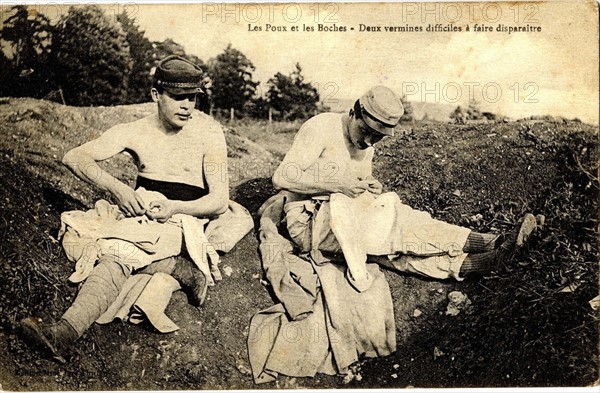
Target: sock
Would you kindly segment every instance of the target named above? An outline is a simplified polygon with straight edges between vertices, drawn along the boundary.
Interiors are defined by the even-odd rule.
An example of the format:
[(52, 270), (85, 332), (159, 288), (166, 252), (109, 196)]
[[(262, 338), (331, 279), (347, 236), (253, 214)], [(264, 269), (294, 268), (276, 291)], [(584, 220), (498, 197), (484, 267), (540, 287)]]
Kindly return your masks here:
[(462, 264), (460, 270), (460, 275), (463, 276), (486, 273), (491, 271), (495, 261), (497, 257), (497, 253), (494, 251), (485, 251), (487, 252), (475, 253), (469, 254), (465, 259)]
[(199, 306), (203, 304), (207, 293), (207, 281), (203, 273), (188, 259), (182, 256), (175, 257), (175, 263), (171, 273), (171, 276), (176, 279), (182, 288), (188, 295), (190, 303), (195, 306)]
[(493, 250), (496, 248), (496, 244), (499, 237), (499, 235), (478, 233), (473, 231), (469, 233), (463, 249), (463, 251), (467, 253), (480, 253)]

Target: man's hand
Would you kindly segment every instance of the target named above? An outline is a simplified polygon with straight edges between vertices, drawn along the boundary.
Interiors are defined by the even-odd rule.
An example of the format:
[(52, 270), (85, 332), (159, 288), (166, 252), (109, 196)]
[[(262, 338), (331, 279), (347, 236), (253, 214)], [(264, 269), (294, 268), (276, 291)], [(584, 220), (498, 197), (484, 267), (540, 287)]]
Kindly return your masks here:
[(367, 181), (357, 179), (344, 184), (340, 184), (339, 191), (340, 192), (351, 198), (355, 198), (363, 193), (368, 189), (369, 185)]
[(113, 194), (117, 199), (117, 203), (119, 207), (124, 214), (129, 217), (136, 216), (140, 216), (144, 214), (146, 210), (144, 203), (141, 197), (131, 188), (125, 185), (116, 189)]
[(163, 223), (169, 220), (175, 213), (173, 201), (167, 200), (160, 200), (158, 201), (154, 201), (150, 203), (149, 209), (146, 214), (150, 219), (158, 221), (159, 223)]
[(379, 195), (383, 192), (383, 185), (377, 180), (371, 176), (369, 177), (364, 180), (368, 182), (368, 191), (372, 193), (372, 194)]

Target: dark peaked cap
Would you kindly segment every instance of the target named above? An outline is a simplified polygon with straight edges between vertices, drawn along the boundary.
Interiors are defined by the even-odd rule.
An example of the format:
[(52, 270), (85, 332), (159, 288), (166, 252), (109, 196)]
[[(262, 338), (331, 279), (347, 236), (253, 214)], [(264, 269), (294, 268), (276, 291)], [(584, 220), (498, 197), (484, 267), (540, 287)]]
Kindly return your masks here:
[(175, 95), (201, 93), (203, 92), (200, 86), (203, 76), (202, 70), (198, 66), (183, 58), (175, 55), (171, 55), (160, 61), (156, 69), (154, 76), (155, 83), (168, 92)]

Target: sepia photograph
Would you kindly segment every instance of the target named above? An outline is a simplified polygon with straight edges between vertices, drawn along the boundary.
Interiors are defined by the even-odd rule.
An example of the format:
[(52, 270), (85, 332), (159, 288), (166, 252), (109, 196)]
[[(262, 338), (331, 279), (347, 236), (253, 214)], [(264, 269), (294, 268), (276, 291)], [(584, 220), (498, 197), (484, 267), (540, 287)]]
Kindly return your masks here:
[(262, 3), (226, 2), (145, 3), (140, 1), (0, 1), (0, 391), (98, 391), (352, 389), (436, 390), (469, 388), (597, 392), (600, 385), (599, 157), (599, 3), (593, 0)]

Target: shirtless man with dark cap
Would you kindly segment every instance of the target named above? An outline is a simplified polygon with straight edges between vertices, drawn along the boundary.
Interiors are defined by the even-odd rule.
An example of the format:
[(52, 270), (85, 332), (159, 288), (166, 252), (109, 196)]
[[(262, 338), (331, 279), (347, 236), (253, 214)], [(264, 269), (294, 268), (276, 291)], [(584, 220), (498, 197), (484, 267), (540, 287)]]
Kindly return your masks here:
[[(151, 95), (158, 108), (154, 114), (133, 122), (114, 126), (97, 138), (66, 153), (63, 159), (64, 164), (80, 178), (112, 194), (124, 215), (129, 217), (145, 215), (163, 224), (175, 214), (184, 214), (202, 218), (211, 218), (223, 213), (228, 209), (229, 189), (227, 177), (213, 168), (227, 169), (227, 152), (223, 130), (215, 120), (195, 109), (196, 95), (201, 93), (202, 72), (198, 66), (178, 56), (169, 56), (161, 61), (156, 69)], [(28, 317), (20, 323), (29, 341), (47, 348), (57, 357), (88, 329), (114, 301), (133, 268), (111, 255), (106, 255), (100, 259), (82, 286), (72, 305), (55, 324), (46, 324), (36, 318)], [(206, 291), (206, 278), (186, 257), (175, 257), (153, 263), (145, 269), (168, 273), (178, 280), (182, 288), (191, 292), (192, 301), (198, 305), (203, 302)], [(139, 171), (135, 189), (120, 181), (99, 167), (96, 163), (126, 151), (133, 156)], [(140, 187), (161, 193), (168, 199), (154, 201), (146, 205), (135, 190)]]

